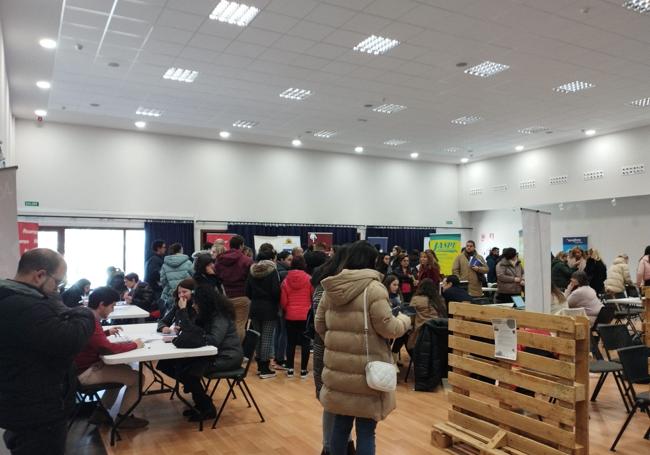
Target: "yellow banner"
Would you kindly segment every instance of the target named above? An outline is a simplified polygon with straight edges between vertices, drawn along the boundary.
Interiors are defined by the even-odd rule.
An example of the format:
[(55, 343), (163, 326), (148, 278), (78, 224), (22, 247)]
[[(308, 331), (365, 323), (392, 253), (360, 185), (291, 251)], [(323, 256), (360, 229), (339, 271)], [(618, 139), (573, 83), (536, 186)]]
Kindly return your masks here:
[(461, 238), (460, 234), (435, 234), (430, 236), (429, 241), (429, 248), (435, 253), (438, 258), (442, 274), (451, 275), (452, 271), (452, 267), (454, 260), (461, 250)]

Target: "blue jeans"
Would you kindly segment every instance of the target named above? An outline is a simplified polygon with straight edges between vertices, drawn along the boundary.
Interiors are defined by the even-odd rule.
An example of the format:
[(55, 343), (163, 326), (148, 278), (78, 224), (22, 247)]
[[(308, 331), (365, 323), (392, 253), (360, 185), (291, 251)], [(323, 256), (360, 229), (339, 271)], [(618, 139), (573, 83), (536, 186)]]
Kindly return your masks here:
[(375, 431), (377, 423), (376, 420), (358, 417), (339, 415), (334, 415), (334, 422), (330, 443), (331, 455), (346, 455), (349, 437), (354, 423), (356, 430), (357, 441), (356, 448), (357, 455), (375, 455)]
[(277, 324), (273, 335), (274, 357), (277, 360), (286, 360), (285, 358), (287, 343), (286, 323), (282, 315), (277, 321)]

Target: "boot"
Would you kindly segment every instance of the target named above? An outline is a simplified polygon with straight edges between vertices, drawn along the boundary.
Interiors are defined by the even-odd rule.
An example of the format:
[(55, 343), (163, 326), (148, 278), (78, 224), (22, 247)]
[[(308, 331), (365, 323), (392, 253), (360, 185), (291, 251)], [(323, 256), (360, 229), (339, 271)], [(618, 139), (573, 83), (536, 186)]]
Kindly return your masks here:
[(265, 379), (272, 378), (276, 376), (276, 372), (274, 370), (270, 369), (270, 361), (266, 360), (268, 361), (260, 361), (259, 364), (259, 376), (261, 379)]

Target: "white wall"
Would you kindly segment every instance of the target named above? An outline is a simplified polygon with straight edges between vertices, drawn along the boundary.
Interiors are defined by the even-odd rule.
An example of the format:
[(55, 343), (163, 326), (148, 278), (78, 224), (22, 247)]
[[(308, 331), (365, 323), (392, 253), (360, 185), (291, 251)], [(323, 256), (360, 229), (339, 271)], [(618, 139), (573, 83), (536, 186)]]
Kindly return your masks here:
[[(631, 270), (635, 271), (637, 259), (641, 257), (646, 246), (650, 244), (650, 196), (617, 198), (616, 206), (612, 206), (610, 199), (563, 204), (563, 211), (557, 204), (534, 207), (551, 213), (551, 249), (556, 252), (562, 249), (562, 237), (584, 235), (589, 237), (589, 246), (598, 249), (607, 265), (610, 265), (615, 256), (621, 253), (626, 253), (630, 256)], [(503, 210), (473, 212), (470, 217), (469, 225), (473, 225), (478, 249), (482, 252), (494, 246), (504, 247), (511, 246), (518, 248), (518, 232), (521, 228), (520, 210)], [(483, 234), (488, 237), (486, 241), (480, 241)], [(494, 233), (494, 240), (489, 239), (489, 233)]]
[[(314, 223), (443, 226), (447, 220), (453, 220), (453, 226), (461, 226), (461, 219), (457, 209), (457, 166), (319, 152), (310, 150), (290, 149), (107, 129), (45, 122), (42, 126), (27, 120), (16, 120), (16, 154), (19, 167), (18, 186), (18, 204), (20, 213), (149, 217), (179, 217), (202, 220), (265, 221)], [(24, 207), (24, 200), (39, 201), (40, 207), (33, 209)]]
[[(583, 201), (650, 194), (650, 127), (643, 127), (531, 151), (489, 160), (475, 162), (461, 167), (459, 185), (459, 209), (468, 211), (515, 208), (575, 201)], [(645, 163), (646, 173), (632, 176), (621, 176), (621, 167)], [(583, 171), (604, 170), (604, 179), (590, 181), (583, 181)], [(549, 177), (568, 175), (568, 184), (550, 186)], [(520, 189), (520, 182), (535, 179), (535, 189)], [(493, 187), (508, 184), (508, 191), (493, 191)], [(482, 188), (482, 195), (470, 195), (471, 189)]]
[(11, 110), (9, 94), (9, 86), (7, 74), (4, 47), (4, 42), (1, 24), (0, 25), (0, 138), (2, 150), (8, 166), (15, 164), (14, 151), (14, 119)]

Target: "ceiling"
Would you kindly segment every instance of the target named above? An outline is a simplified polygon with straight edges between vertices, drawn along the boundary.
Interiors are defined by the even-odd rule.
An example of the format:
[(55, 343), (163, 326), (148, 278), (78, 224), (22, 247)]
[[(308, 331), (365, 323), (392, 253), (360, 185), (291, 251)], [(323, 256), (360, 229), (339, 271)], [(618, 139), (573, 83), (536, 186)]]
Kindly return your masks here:
[[(34, 118), (34, 109), (47, 108), (49, 121), (134, 129), (134, 120), (146, 120), (148, 131), (219, 139), (221, 129), (232, 132), (231, 141), (287, 146), (299, 136), (305, 149), (350, 153), (360, 144), (369, 155), (408, 159), (413, 151), (423, 160), (457, 163), (461, 157), (472, 156), (472, 160), (512, 153), (517, 144), (529, 149), (583, 138), (582, 130), (593, 128), (600, 134), (650, 123), (650, 110), (625, 104), (650, 95), (650, 17), (621, 8), (622, 0), (243, 0), (262, 10), (247, 28), (207, 19), (219, 0), (0, 0), (13, 112), (17, 117)], [(401, 41), (399, 45), (382, 56), (354, 52), (353, 47), (373, 33)], [(469, 76), (456, 64), (465, 61), (469, 67), (487, 60), (509, 65), (510, 69), (488, 78)], [(172, 66), (200, 72), (193, 84), (165, 80), (161, 76)], [(572, 94), (556, 93), (553, 88), (575, 80), (591, 82), (596, 87)], [(290, 87), (312, 90), (313, 95), (301, 102), (281, 98), (278, 94)], [(391, 115), (374, 112), (364, 105), (377, 106), (386, 102), (408, 107)], [(479, 115), (483, 120), (468, 126), (454, 125), (451, 120), (467, 115)], [(46, 51), (37, 44), (45, 35), (59, 40), (57, 50)], [(163, 110), (159, 118), (136, 116), (138, 106)], [(517, 130), (534, 126), (544, 126), (552, 132), (524, 135)], [(259, 122), (254, 128), (243, 130), (231, 126), (237, 119)], [(43, 79), (52, 81), (52, 89), (44, 93), (33, 84)], [(334, 131), (338, 134), (326, 140), (306, 132)], [(408, 141), (396, 147), (382, 144), (389, 139)]]

